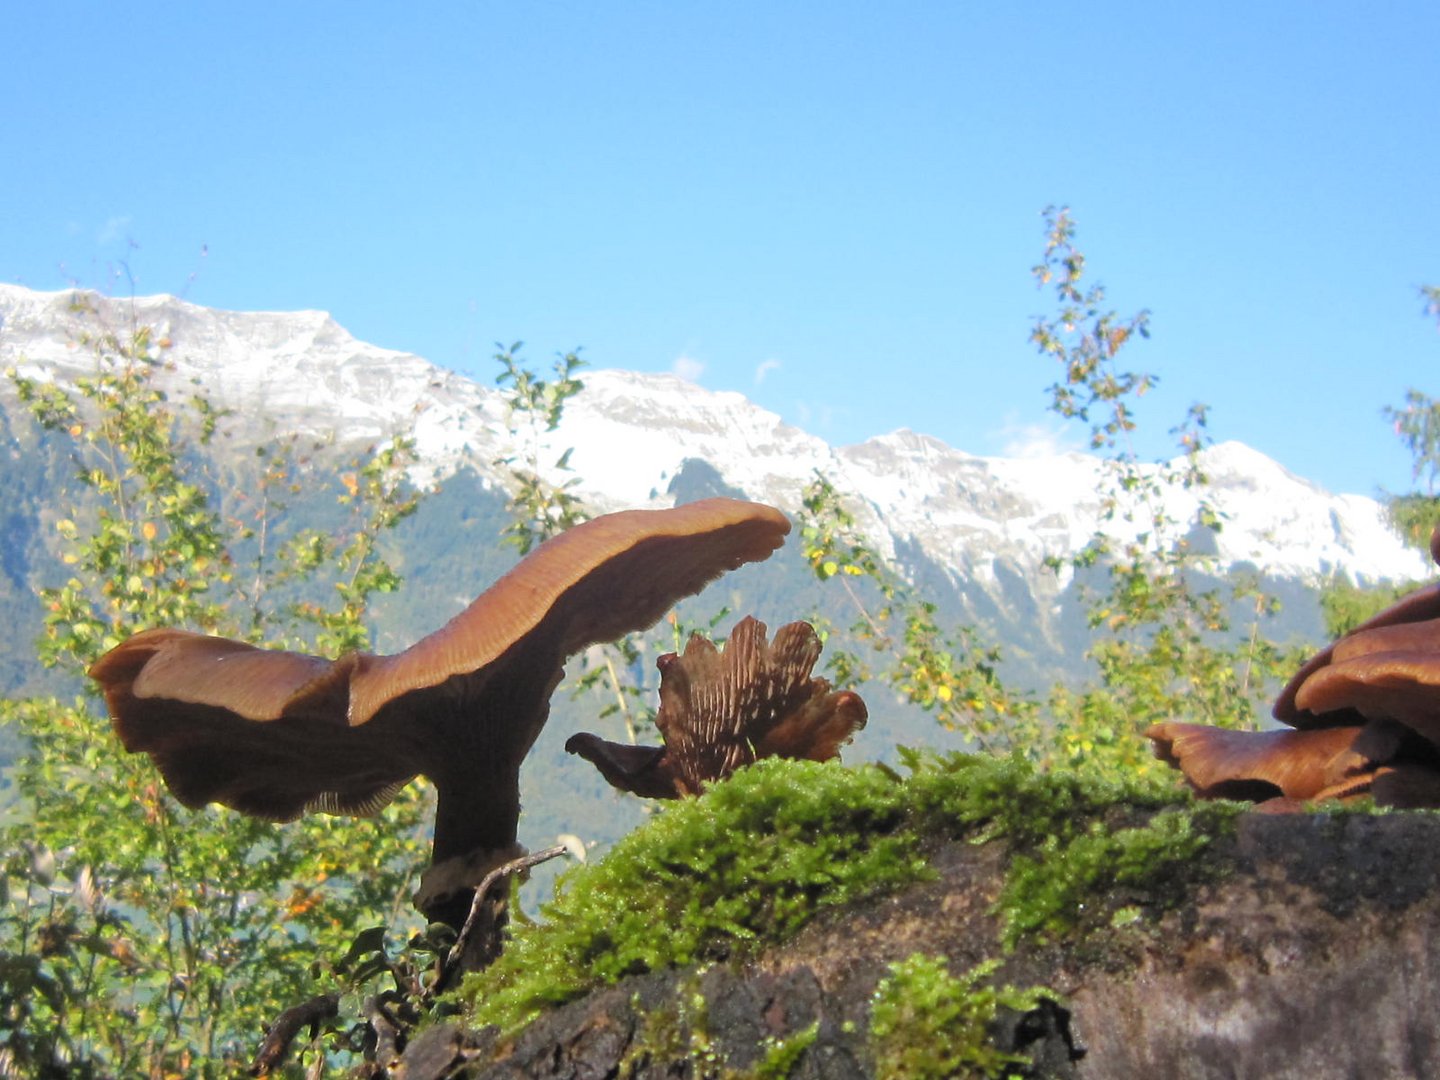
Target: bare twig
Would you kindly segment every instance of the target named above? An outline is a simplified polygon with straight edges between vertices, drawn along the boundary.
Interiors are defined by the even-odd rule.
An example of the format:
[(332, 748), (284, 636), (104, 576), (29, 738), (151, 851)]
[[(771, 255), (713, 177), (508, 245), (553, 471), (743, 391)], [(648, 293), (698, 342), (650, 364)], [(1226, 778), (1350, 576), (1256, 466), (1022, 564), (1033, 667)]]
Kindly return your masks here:
[(306, 1025), (318, 1025), (321, 1021), (338, 1016), (339, 994), (330, 993), (318, 996), (286, 1010), (279, 1015), (270, 1028), (250, 1068), (251, 1076), (266, 1076), (285, 1061), (295, 1036)]
[(490, 871), (476, 889), (470, 911), (454, 944), (447, 954), (442, 969), (439, 985), (443, 987), (461, 970), (470, 942), (478, 927), (482, 926), (490, 917), (483, 914), (486, 904), (486, 898), (491, 888), (504, 878), (565, 854), (570, 850), (566, 845), (559, 845), (511, 860)]
[(362, 1011), (374, 1034), (376, 1041), (374, 1060), (380, 1067), (388, 1070), (399, 1059), (400, 1051), (401, 1025), (387, 1008), (381, 996), (377, 995), (366, 999), (362, 1007)]
[(637, 743), (637, 732), (618, 672), (608, 648), (602, 653), (604, 662), (616, 699), (617, 705), (622, 717), (629, 743), (633, 745)]

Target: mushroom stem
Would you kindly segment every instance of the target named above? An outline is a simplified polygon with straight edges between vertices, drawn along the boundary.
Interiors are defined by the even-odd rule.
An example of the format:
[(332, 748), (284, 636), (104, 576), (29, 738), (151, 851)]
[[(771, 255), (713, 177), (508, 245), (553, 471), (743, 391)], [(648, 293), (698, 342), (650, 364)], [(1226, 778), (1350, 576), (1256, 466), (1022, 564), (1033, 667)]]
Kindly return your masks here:
[[(437, 864), (479, 850), (496, 850), (511, 846), (516, 840), (519, 815), (519, 775), (498, 773), (437, 786), (437, 810), (433, 841), (433, 863)], [(503, 808), (497, 813), (497, 804)]]
[(413, 903), (431, 921), (447, 924), (458, 932), (463, 927), (473, 902), (476, 888), (496, 864), (506, 862), (524, 853), (516, 843), (519, 813), (518, 776), (508, 777), (502, 774), (437, 785), (437, 809), (431, 865), (426, 872)]

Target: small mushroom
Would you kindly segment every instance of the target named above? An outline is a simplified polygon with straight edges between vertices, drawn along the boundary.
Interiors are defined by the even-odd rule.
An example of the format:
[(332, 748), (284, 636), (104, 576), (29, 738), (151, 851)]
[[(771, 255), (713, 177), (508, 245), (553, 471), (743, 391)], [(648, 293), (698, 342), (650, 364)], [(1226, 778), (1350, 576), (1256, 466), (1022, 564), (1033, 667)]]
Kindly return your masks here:
[(790, 523), (772, 507), (728, 499), (711, 499), (667, 510), (620, 512), (591, 520), (544, 543), (446, 625), (395, 656), (350, 653), (334, 661), (172, 629), (152, 629), (136, 635), (107, 653), (89, 671), (102, 687), (118, 735), (128, 751), (149, 753), (178, 800), (194, 808), (214, 801), (253, 815), (283, 822), (311, 810), (356, 814), (373, 813), (416, 775), (431, 779), (438, 795), (432, 866), (415, 902), (430, 917), (460, 927), (470, 907), (469, 889), (516, 852), (520, 765), (548, 717), (550, 696), (562, 678), (564, 661), (582, 648), (652, 625), (680, 598), (694, 594), (723, 572), (768, 557), (782, 542)]
[(1345, 714), (1332, 702), (1298, 701), (1300, 690), (1318, 673), (1336, 663), (1342, 663), (1375, 653), (1398, 652), (1440, 653), (1440, 582), (1411, 593), (1322, 650), (1304, 664), (1281, 692), (1273, 708), (1275, 719), (1296, 727), (1332, 726), (1338, 722), (1362, 722), (1366, 717), (1357, 711)]
[(1386, 760), (1394, 751), (1393, 740), (1383, 740), (1366, 728), (1344, 727), (1306, 731), (1282, 730), (1250, 732), (1177, 722), (1154, 724), (1145, 734), (1153, 741), (1156, 757), (1181, 771), (1200, 797), (1262, 802), (1277, 798), (1300, 802), (1332, 798), (1344, 798), (1365, 792), (1379, 760)]
[[(1279, 695), (1273, 710), (1274, 717), (1298, 731), (1238, 732), (1173, 722), (1158, 724), (1147, 731), (1158, 757), (1181, 770), (1202, 796), (1264, 798), (1277, 795), (1293, 800), (1314, 800), (1370, 795), (1377, 804), (1393, 806), (1440, 806), (1440, 587), (1440, 582), (1413, 592), (1307, 660)], [(1431, 536), (1431, 553), (1440, 563), (1440, 530)]]
[(1434, 744), (1440, 744), (1440, 618), (1422, 622), (1397, 624), (1359, 630), (1333, 645), (1328, 663), (1315, 668), (1294, 685), (1289, 723), (1308, 728), (1344, 721), (1360, 723), (1386, 717), (1400, 721)]
[(760, 758), (773, 756), (820, 761), (832, 759), (868, 719), (862, 698), (850, 691), (833, 692), (828, 681), (810, 676), (823, 648), (811, 624), (796, 621), (780, 628), (768, 644), (766, 624), (748, 616), (735, 625), (722, 651), (697, 633), (691, 636), (682, 655), (667, 653), (656, 659), (661, 678), (657, 723), (664, 747), (637, 746), (606, 741), (588, 732), (572, 736), (565, 748), (593, 763), (612, 786), (649, 798), (674, 798), (699, 794), (703, 787)]

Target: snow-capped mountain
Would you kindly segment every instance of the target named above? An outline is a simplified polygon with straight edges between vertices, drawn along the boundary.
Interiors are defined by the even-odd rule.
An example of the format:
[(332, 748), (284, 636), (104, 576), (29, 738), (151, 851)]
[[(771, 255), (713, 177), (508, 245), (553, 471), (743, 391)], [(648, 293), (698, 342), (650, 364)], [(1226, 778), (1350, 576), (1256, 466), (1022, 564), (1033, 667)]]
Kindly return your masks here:
[[(1105, 461), (1081, 454), (1019, 459), (977, 457), (908, 430), (837, 448), (790, 425), (736, 393), (710, 391), (673, 376), (585, 369), (585, 391), (568, 403), (560, 429), (545, 436), (540, 462), (552, 462), (569, 447), (581, 497), (596, 510), (668, 503), (667, 487), (690, 460), (707, 462), (731, 488), (792, 511), (818, 471), (849, 497), (868, 539), (883, 552), (923, 558), (950, 576), (957, 588), (993, 591), (999, 577), (1024, 579), (1039, 600), (1064, 584), (1041, 572), (1045, 558), (1073, 555), (1099, 527)], [(421, 457), (417, 480), (441, 480), (468, 466), (490, 484), (500, 483), (495, 460), (512, 449), (502, 393), (421, 359), (359, 342), (323, 312), (241, 313), (212, 310), (166, 296), (119, 301), (82, 294), (93, 312), (76, 313), (71, 292), (45, 293), (0, 284), (0, 364), (36, 378), (67, 381), (87, 372), (93, 357), (74, 343), (81, 332), (146, 325), (177, 389), (198, 383), (214, 402), (245, 418), (236, 435), (259, 442), (277, 431), (310, 433), (350, 444), (412, 430)], [(1221, 565), (1246, 563), (1274, 577), (1310, 581), (1338, 570), (1362, 581), (1428, 577), (1427, 563), (1390, 533), (1375, 499), (1326, 492), (1240, 443), (1212, 446), (1203, 458), (1211, 482), (1203, 494), (1227, 521), (1213, 541)], [(1198, 493), (1175, 486), (1164, 492), (1165, 511), (1184, 528), (1199, 512)], [(1129, 527), (1119, 517), (1105, 526), (1121, 535)], [(0, 389), (0, 403), (13, 400), (8, 385)]]

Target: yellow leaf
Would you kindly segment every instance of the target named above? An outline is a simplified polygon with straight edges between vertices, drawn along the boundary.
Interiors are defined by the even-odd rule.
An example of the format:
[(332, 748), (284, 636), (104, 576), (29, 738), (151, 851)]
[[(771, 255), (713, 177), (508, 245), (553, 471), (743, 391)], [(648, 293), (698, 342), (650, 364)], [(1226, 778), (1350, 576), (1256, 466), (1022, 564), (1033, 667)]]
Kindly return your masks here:
[(142, 536), (147, 540), (153, 540), (157, 534), (157, 528), (153, 522), (147, 521), (142, 524), (141, 530)]
[(952, 698), (953, 694), (951, 688), (947, 685), (941, 684), (936, 691), (936, 695), (942, 702), (949, 702)]

